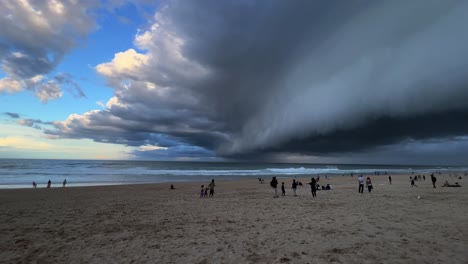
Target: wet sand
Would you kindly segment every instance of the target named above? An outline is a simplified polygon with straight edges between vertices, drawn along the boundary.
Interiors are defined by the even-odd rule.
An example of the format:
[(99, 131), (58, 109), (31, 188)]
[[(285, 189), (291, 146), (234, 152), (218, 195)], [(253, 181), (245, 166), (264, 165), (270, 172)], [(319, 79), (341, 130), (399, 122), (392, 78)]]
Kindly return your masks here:
[[(200, 183), (178, 183), (175, 190), (170, 190), (168, 184), (9, 190), (0, 190), (0, 263), (295, 263), (468, 263), (468, 193), (467, 176), (460, 180), (446, 175), (438, 177), (437, 189), (432, 188), (430, 180), (416, 182), (419, 188), (411, 188), (408, 176), (393, 176), (393, 184), (389, 185), (386, 176), (371, 176), (375, 189), (370, 193), (358, 194), (356, 177), (322, 177), (319, 183), (331, 183), (335, 190), (317, 192), (317, 197), (312, 199), (309, 186), (299, 187), (297, 197), (292, 196), (291, 186), (292, 178), (279, 178), (280, 185), (283, 180), (287, 187), (285, 197), (273, 198), (273, 192), (268, 183), (270, 179), (265, 179), (265, 184), (260, 184), (257, 180), (217, 181), (214, 198), (199, 198)], [(462, 184), (461, 188), (440, 188), (445, 180)], [(304, 184), (309, 180), (301, 179)]]

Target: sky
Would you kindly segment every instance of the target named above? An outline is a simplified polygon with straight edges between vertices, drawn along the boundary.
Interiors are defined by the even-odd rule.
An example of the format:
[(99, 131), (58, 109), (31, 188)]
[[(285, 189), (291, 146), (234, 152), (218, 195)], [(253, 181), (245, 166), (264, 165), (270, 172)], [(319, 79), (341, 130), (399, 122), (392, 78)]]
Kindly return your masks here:
[(372, 0), (332, 1), (300, 1), (203, 0), (199, 1), (53, 0), (0, 0), (0, 135), (0, 158), (103, 159), (169, 160), (192, 161), (242, 161), (438, 165), (468, 165), (468, 15), (468, 2), (451, 0), (378, 1)]

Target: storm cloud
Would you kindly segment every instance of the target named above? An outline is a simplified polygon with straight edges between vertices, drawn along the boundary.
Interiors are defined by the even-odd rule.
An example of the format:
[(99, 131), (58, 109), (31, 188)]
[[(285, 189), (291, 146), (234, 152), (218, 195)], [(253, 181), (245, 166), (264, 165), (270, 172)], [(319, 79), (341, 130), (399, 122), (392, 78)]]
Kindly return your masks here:
[(152, 25), (136, 35), (133, 48), (117, 53), (112, 61), (97, 65), (96, 69), (116, 91), (104, 109), (71, 116), (66, 120), (54, 123), (55, 128), (45, 132), (60, 137), (93, 139), (97, 141), (140, 146), (157, 146), (175, 149), (179, 146), (193, 147), (205, 155), (211, 152), (224, 157), (238, 157), (276, 153), (321, 154), (361, 152), (415, 140), (447, 140), (467, 135), (468, 99), (468, 32), (465, 28), (468, 23), (468, 1), (281, 1), (170, 1), (155, 14)]

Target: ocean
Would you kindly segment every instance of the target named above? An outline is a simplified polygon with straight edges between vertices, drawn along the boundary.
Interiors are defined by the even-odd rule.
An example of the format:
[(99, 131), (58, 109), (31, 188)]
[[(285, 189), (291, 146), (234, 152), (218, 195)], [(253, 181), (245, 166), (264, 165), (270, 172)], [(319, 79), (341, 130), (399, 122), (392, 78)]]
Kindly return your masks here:
[(197, 181), (208, 181), (212, 179), (222, 180), (244, 178), (269, 178), (273, 176), (284, 177), (298, 177), (312, 175), (323, 175), (338, 176), (354, 174), (362, 174), (373, 175), (377, 172), (382, 175), (386, 173), (393, 175), (415, 172), (428, 175), (432, 172), (466, 172), (468, 168), (464, 167), (409, 166), (381, 165), (347, 165), (280, 163), (257, 163), (217, 162), (179, 162), (157, 161), (125, 161), (103, 160), (60, 160), (38, 159), (0, 159), (0, 189), (13, 188), (31, 188), (33, 180), (38, 184), (38, 188), (45, 187), (50, 178), (53, 187), (60, 187), (65, 178), (68, 186), (84, 186), (152, 183), (171, 183)]

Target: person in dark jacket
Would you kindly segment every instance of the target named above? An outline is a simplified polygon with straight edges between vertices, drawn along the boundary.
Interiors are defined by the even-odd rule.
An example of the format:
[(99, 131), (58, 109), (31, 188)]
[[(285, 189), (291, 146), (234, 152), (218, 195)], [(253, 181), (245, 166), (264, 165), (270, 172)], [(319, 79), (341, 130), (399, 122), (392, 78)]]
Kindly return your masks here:
[(278, 192), (277, 188), (278, 182), (276, 178), (277, 177), (273, 177), (270, 183), (270, 185), (274, 190), (274, 198), (278, 198), (279, 196), (278, 197)]

